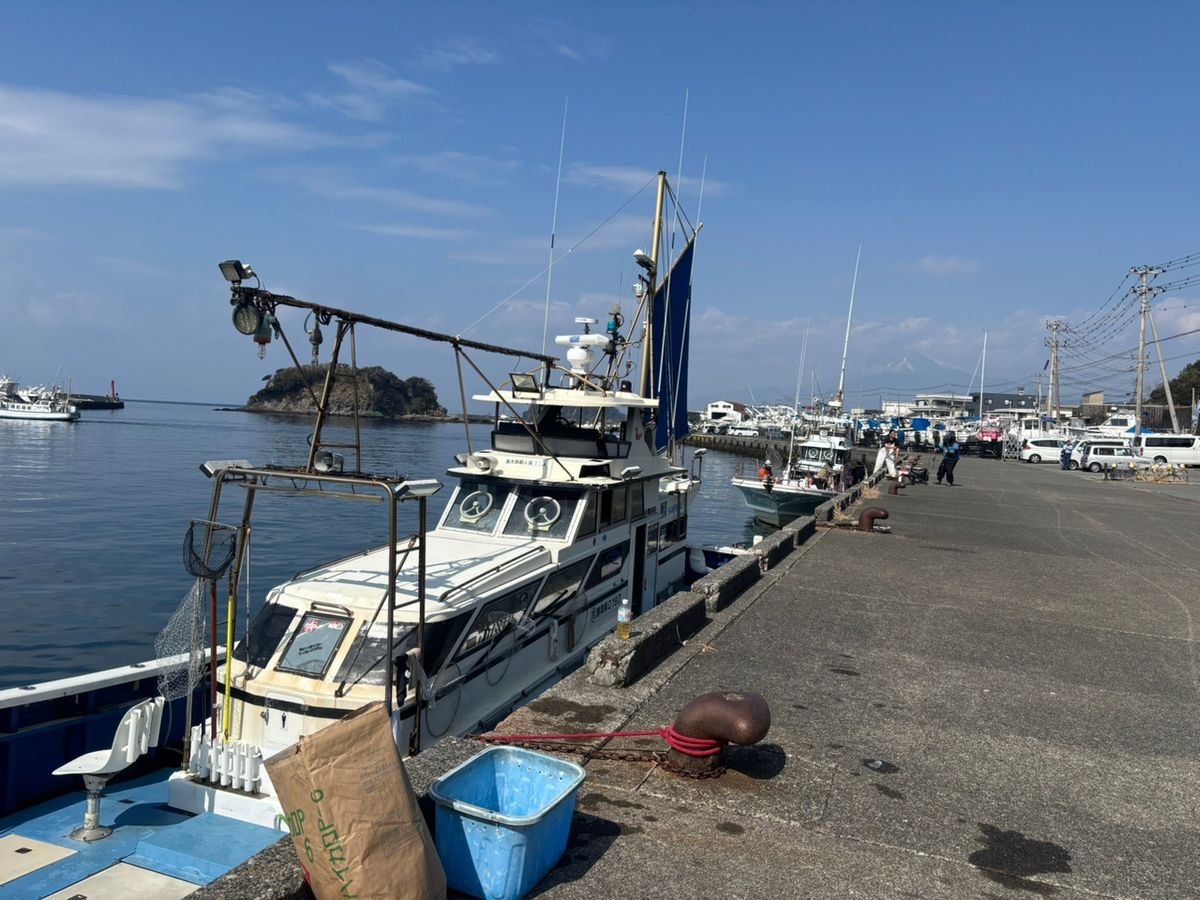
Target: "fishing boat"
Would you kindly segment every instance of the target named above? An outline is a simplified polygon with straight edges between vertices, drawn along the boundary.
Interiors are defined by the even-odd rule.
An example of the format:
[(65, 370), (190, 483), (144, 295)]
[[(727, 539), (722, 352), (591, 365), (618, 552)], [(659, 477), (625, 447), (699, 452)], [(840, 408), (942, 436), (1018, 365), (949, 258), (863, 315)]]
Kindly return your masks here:
[(69, 394), (57, 387), (51, 388), (32, 388), (22, 392), (17, 380), (0, 375), (0, 418), (46, 421), (62, 421), (73, 422), (79, 419), (80, 415), (78, 409), (71, 401)]
[[(256, 466), (250, 460), (209, 460), (200, 468), (213, 482), (208, 511), (189, 526), (184, 557), (197, 582), (160, 637), (157, 660), (59, 682), (0, 692), (6, 727), (0, 746), (6, 788), (0, 792), (0, 841), (12, 836), (42, 855), (0, 863), (0, 898), (89, 893), (96, 880), (133, 861), (141, 878), (159, 875), (179, 897), (279, 838), (283, 817), (263, 761), (280, 750), (371, 702), (385, 702), (400, 752), (412, 756), (441, 738), (481, 729), (583, 663), (588, 651), (613, 630), (623, 604), (639, 615), (662, 602), (687, 582), (687, 511), (700, 483), (702, 450), (685, 467), (679, 442), (688, 432), (686, 404), (691, 268), (697, 228), (683, 236), (683, 249), (662, 275), (658, 265), (666, 179), (660, 172), (652, 251), (634, 255), (643, 270), (636, 292), (645, 310), (628, 327), (618, 307), (595, 332), (596, 319), (556, 339), (568, 359), (467, 340), (272, 293), (247, 283), (254, 272), (235, 260), (220, 265), (230, 284), (235, 327), (262, 346), (284, 333), (276, 313), (299, 308), (335, 330), (328, 373), (340, 372), (339, 353), (353, 352), (356, 328), (371, 326), (450, 344), (460, 367), (476, 372), (486, 388), (474, 397), (495, 410), (486, 446), (467, 445), (438, 478), (364, 472), (360, 445), (332, 444), (325, 435), (335, 374), (321, 387), (304, 463)], [(239, 602), (248, 596), (254, 509), (276, 495), (376, 502), (382, 506), (380, 543), (355, 555), (314, 566), (270, 590), (251, 624), (238, 635)], [(87, 782), (90, 796), (24, 809), (62, 790), (95, 762), (96, 745), (113, 742), (114, 773), (131, 763), (148, 767), (148, 774), (114, 791), (100, 807), (106, 773)], [(535, 361), (537, 368), (492, 381), (474, 361), (477, 352)], [(427, 499), (445, 486), (453, 493), (439, 519), (426, 526)], [(419, 527), (407, 537), (398, 534), (397, 509), (415, 502)], [(153, 751), (159, 743), (177, 747), (183, 762), (159, 769), (169, 758)], [(120, 895), (149, 894), (122, 869)], [(635, 348), (641, 357), (640, 386), (626, 380)], [(228, 630), (216, 633), (222, 611)]]
[(740, 492), (755, 518), (775, 527), (780, 527), (803, 516), (811, 514), (821, 504), (838, 495), (843, 472), (847, 465), (851, 447), (844, 437), (822, 433), (796, 443), (780, 474), (776, 474), (773, 467), (764, 466), (755, 474), (738, 473), (731, 480), (732, 485)]

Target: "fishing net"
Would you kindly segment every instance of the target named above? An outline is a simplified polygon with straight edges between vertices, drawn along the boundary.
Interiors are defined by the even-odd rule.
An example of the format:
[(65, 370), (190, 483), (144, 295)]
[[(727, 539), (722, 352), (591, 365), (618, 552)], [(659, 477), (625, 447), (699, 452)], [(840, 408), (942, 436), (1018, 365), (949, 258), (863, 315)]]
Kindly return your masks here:
[(205, 660), (203, 652), (203, 636), (206, 632), (208, 605), (205, 601), (205, 582), (197, 580), (155, 640), (155, 651), (158, 661), (171, 661), (161, 668), (158, 677), (158, 692), (168, 701), (185, 697), (196, 687), (205, 672)]
[(231, 563), (236, 549), (236, 541), (237, 529), (230, 525), (193, 519), (188, 529), (183, 544), (183, 559), (186, 570), (195, 577), (212, 581), (220, 578)]
[(198, 579), (155, 640), (156, 657), (160, 663), (166, 662), (158, 676), (159, 692), (167, 701), (185, 697), (197, 686), (205, 672), (207, 662), (204, 652), (206, 637), (209, 633), (209, 598), (212, 584), (224, 574), (233, 560), (236, 548), (237, 529), (232, 526), (194, 519), (187, 530), (183, 544), (183, 560), (186, 571)]

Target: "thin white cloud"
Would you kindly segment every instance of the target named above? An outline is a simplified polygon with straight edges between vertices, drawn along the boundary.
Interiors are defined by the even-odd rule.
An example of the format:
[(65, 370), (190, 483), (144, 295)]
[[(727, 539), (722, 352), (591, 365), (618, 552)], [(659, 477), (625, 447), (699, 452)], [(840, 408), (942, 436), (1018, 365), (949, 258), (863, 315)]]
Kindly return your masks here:
[(447, 150), (434, 153), (394, 156), (390, 161), (398, 165), (414, 168), (426, 174), (442, 176), (463, 182), (479, 184), (498, 184), (522, 169), (524, 163), (515, 159), (501, 159)]
[(408, 210), (436, 215), (464, 218), (476, 218), (490, 215), (492, 210), (482, 205), (420, 194), (401, 188), (361, 184), (350, 178), (340, 170), (327, 167), (293, 167), (277, 169), (266, 173), (265, 177), (298, 185), (313, 195), (333, 200), (375, 203)]
[(607, 39), (599, 35), (582, 31), (557, 20), (534, 19), (527, 26), (527, 30), (540, 50), (578, 62), (603, 59), (609, 55), (610, 45)]
[(432, 88), (397, 76), (392, 69), (374, 59), (356, 62), (332, 64), (327, 68), (345, 83), (345, 89), (329, 92), (311, 92), (308, 99), (314, 106), (336, 111), (350, 119), (367, 122), (379, 121), (396, 102), (425, 98), (435, 93)]
[(0, 85), (0, 184), (33, 187), (80, 185), (123, 189), (174, 190), (183, 186), (187, 166), (246, 150), (263, 148), (298, 150), (333, 143), (328, 138), (276, 118), (268, 108), (257, 108), (256, 115), (246, 115), (254, 95), (245, 94), (238, 98), (239, 109), (230, 109), (231, 95), (209, 95), (169, 100), (124, 96), (94, 96)]
[(499, 62), (500, 57), (498, 53), (484, 46), (474, 39), (463, 37), (435, 44), (417, 56), (417, 63), (424, 67), (444, 71), (457, 67), (477, 65), (490, 65)]
[(920, 273), (938, 276), (959, 276), (975, 274), (979, 269), (979, 261), (956, 256), (926, 255), (917, 260), (914, 268)]
[(362, 231), (383, 236), (389, 236), (437, 241), (466, 241), (471, 235), (464, 230), (399, 224), (387, 225), (353, 225), (349, 227)]

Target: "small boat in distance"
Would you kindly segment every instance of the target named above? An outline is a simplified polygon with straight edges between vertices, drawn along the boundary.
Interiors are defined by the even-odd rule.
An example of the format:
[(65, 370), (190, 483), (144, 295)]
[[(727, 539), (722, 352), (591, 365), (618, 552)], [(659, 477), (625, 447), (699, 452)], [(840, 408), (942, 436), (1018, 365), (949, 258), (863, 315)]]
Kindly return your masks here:
[(838, 486), (849, 457), (851, 447), (844, 437), (820, 434), (795, 444), (781, 475), (777, 475), (765, 466), (755, 475), (736, 474), (730, 481), (740, 492), (757, 519), (776, 527), (781, 527), (802, 516), (810, 514), (824, 502), (838, 495)]
[(57, 386), (50, 388), (32, 388), (22, 392), (17, 381), (6, 376), (0, 376), (0, 418), (48, 421), (65, 421), (72, 422), (78, 420), (80, 415), (77, 408), (71, 401), (70, 395)]

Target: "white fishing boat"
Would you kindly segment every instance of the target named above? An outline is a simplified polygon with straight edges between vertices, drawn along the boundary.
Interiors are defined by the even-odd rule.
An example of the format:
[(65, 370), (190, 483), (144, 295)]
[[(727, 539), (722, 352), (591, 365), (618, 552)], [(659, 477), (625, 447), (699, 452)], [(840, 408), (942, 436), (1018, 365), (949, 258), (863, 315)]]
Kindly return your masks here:
[(826, 434), (812, 436), (796, 444), (780, 474), (764, 465), (756, 474), (736, 474), (730, 482), (737, 488), (757, 519), (778, 528), (800, 517), (811, 514), (821, 504), (838, 495), (851, 447), (844, 437)]
[(17, 380), (0, 375), (0, 418), (46, 421), (65, 421), (72, 422), (78, 420), (80, 415), (75, 405), (70, 400), (69, 394), (58, 388), (37, 388), (21, 391)]
[[(413, 753), (447, 735), (460, 735), (486, 727), (582, 663), (588, 651), (613, 630), (623, 602), (636, 619), (685, 585), (689, 499), (699, 486), (698, 458), (695, 472), (672, 462), (676, 440), (687, 434), (686, 374), (693, 232), (667, 275), (657, 279), (657, 251), (639, 255), (651, 342), (641, 392), (623, 379), (628, 345), (618, 307), (602, 331), (592, 332), (593, 319), (576, 320), (584, 330), (555, 339), (567, 352), (570, 369), (557, 367), (555, 358), (387, 325), (452, 343), (462, 359), (468, 349), (498, 351), (540, 362), (540, 373), (517, 373), (473, 398), (496, 409), (488, 447), (468, 447), (446, 472), (454, 492), (435, 526), (342, 560), (316, 567), (271, 590), (257, 618), (215, 671), (211, 714), (192, 728), (186, 768), (171, 780), (171, 806), (194, 812), (208, 810), (270, 825), (279, 811), (262, 760), (369, 702), (385, 700), (392, 711), (394, 735), (401, 751)], [(248, 491), (247, 510), (257, 494), (278, 489), (324, 495), (374, 492), (390, 504), (394, 535), (396, 503), (437, 491), (440, 482), (343, 473), (344, 460), (321, 445), (319, 414), (307, 466), (295, 472), (240, 462), (207, 464), (216, 481), (210, 519), (219, 520), (222, 488), (233, 484)], [(306, 307), (321, 321), (337, 320), (339, 336), (362, 317), (244, 286), (236, 282), (233, 301), (245, 319), (273, 317), (282, 306)], [(230, 596), (236, 596), (250, 522), (237, 524)], [(662, 229), (659, 205), (654, 234)]]

